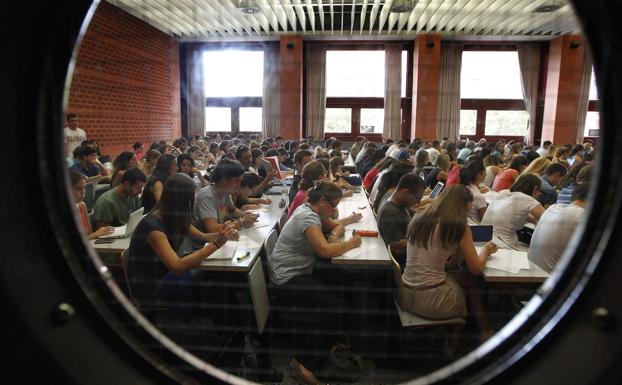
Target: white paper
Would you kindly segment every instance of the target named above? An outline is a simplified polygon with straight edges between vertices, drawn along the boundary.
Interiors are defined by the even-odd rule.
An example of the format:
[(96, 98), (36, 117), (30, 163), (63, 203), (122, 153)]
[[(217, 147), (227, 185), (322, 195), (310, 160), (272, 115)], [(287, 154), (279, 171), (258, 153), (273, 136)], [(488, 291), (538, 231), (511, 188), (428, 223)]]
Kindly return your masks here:
[(261, 247), (262, 246), (247, 236), (245, 235), (240, 235), (239, 237), (239, 241), (237, 241), (238, 245), (238, 249), (243, 249), (245, 250), (257, 248)]
[(236, 250), (238, 246), (238, 241), (228, 241), (220, 248), (209, 256), (206, 260), (232, 260), (235, 254)]
[(350, 250), (342, 255), (343, 257), (354, 258), (360, 258), (361, 255), (370, 255), (379, 247), (376, 245), (372, 245), (367, 247), (363, 246)]
[(246, 212), (255, 214), (265, 212), (270, 212), (269, 208), (266, 206), (261, 206), (261, 207), (256, 209), (246, 210)]
[[(527, 253), (528, 252), (508, 249), (498, 249), (498, 251), (490, 256), (490, 258), (486, 263), (486, 267), (516, 274), (522, 269), (529, 270), (529, 263)], [(482, 248), (476, 246), (476, 250), (479, 254)]]
[(366, 230), (377, 231), (377, 223), (375, 219), (375, 218), (369, 216), (367, 217), (363, 217), (360, 221), (353, 223), (349, 224), (344, 228), (347, 230), (353, 230), (351, 229), (360, 230)]
[(268, 226), (268, 224), (263, 222), (258, 222), (260, 221), (256, 222), (249, 227), (248, 227), (241, 229), (241, 231), (245, 230), (261, 228), (262, 227)]

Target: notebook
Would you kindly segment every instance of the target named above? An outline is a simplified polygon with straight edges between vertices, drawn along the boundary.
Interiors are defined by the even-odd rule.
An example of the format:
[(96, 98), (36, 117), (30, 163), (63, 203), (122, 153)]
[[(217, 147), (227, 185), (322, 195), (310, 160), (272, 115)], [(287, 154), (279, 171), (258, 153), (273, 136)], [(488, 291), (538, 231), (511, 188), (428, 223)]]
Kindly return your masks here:
[(106, 239), (120, 239), (130, 237), (143, 217), (144, 208), (142, 207), (130, 214), (127, 224), (122, 226), (116, 227), (112, 234), (99, 237)]

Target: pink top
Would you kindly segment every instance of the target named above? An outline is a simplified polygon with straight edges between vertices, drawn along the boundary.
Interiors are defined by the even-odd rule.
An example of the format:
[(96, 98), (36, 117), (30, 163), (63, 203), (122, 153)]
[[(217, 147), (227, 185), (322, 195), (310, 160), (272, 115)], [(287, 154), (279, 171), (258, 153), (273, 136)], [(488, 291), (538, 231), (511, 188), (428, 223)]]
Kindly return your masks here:
[(497, 192), (502, 191), (500, 190), (510, 189), (514, 182), (514, 178), (518, 175), (518, 171), (513, 169), (506, 169), (499, 173), (494, 180), (493, 185), (491, 189)]
[(300, 189), (296, 195), (290, 206), (288, 210), (288, 219), (292, 216), (295, 211), (297, 207), (304, 203), (308, 195), (308, 190)]

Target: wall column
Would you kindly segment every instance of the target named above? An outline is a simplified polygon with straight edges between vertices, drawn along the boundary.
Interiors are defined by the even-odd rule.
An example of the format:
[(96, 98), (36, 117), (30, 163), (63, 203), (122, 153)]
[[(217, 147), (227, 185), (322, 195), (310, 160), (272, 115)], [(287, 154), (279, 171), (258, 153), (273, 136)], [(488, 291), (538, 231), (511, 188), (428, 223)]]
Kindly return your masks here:
[(420, 35), (415, 38), (413, 57), (413, 79), (412, 110), (411, 131), (410, 135), (411, 139), (420, 138), (423, 140), (432, 140), (437, 139), (437, 119), (438, 97), (440, 82), (440, 69), (441, 35)]
[(284, 139), (297, 140), (302, 137), (303, 95), (303, 40), (301, 35), (287, 35), (280, 37), (280, 120), (281, 135)]

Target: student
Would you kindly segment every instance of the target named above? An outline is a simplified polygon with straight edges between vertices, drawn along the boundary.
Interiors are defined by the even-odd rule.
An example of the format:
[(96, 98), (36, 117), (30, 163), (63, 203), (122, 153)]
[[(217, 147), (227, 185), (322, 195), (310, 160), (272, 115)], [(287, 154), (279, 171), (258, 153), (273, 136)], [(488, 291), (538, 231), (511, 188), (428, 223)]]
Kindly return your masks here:
[(193, 145), (188, 148), (187, 153), (192, 159), (197, 169), (204, 169), (206, 168), (204, 164), (203, 158), (204, 158), (203, 154), (199, 146), (195, 145)]
[(105, 176), (109, 176), (109, 172), (97, 159), (97, 154), (96, 150), (89, 146), (84, 145), (76, 148), (74, 152), (77, 162), (70, 167), (71, 170), (81, 173), (87, 177), (91, 177), (100, 175)]
[(297, 151), (294, 155), (295, 172), (293, 178), (292, 184), (289, 189), (288, 198), (289, 206), (293, 202), (297, 193), (299, 189), (299, 184), (302, 179), (302, 171), (305, 165), (311, 161), (313, 153), (311, 151), (302, 149)]
[(190, 154), (182, 154), (177, 158), (178, 172), (188, 175), (194, 182), (196, 186), (197, 190), (199, 190), (207, 185), (207, 182), (201, 173), (196, 167), (193, 159)]
[(406, 253), (406, 230), (411, 219), (410, 213), (408, 209), (418, 204), (423, 196), (425, 189), (425, 182), (415, 174), (410, 173), (404, 175), (400, 178), (396, 188), (391, 195), (379, 208), (377, 218), (379, 232), (386, 244), (391, 247), (392, 253), (400, 265), (404, 266)]
[(492, 152), (487, 156), (483, 158), (484, 165), (486, 168), (486, 176), (483, 182), (483, 184), (489, 188), (491, 188), (493, 184), (494, 180), (499, 173), (502, 172), (502, 167), (503, 162), (498, 152)]
[(522, 171), (520, 175), (530, 174), (534, 174), (540, 177), (544, 174), (546, 169), (552, 163), (549, 159), (545, 157), (540, 157), (530, 162), (528, 166)]
[(541, 147), (535, 151), (542, 157), (545, 157), (548, 153), (548, 149), (551, 145), (553, 143), (549, 140), (545, 140), (547, 141), (544, 141), (542, 147)]
[(460, 170), (460, 183), (468, 188), (473, 197), (472, 203), (468, 212), (467, 215), (479, 223), (485, 214), (488, 204), (484, 196), (480, 190), (480, 185), (484, 180), (486, 171), (483, 162), (478, 158), (471, 160)]
[(314, 183), (318, 181), (327, 179), (327, 171), (319, 160), (314, 160), (305, 165), (302, 171), (302, 179), (299, 185), (299, 189), (296, 195), (290, 204), (288, 211), (288, 218), (292, 216), (296, 209), (306, 201), (309, 189), (314, 186)]
[(134, 152), (124, 151), (115, 158), (113, 162), (113, 171), (111, 179), (111, 186), (116, 187), (121, 181), (123, 175), (126, 170), (131, 169), (137, 167), (138, 163), (137, 157)]
[(520, 177), (512, 186), (510, 190), (502, 190), (489, 205), (481, 222), (484, 225), (493, 225), (493, 231), (496, 236), (503, 237), (503, 240), (513, 245), (518, 245), (518, 238), (516, 232), (522, 229), (528, 221), (532, 221), (536, 222), (544, 212), (544, 207), (536, 200), (540, 193), (541, 179), (534, 175), (530, 174)]
[(576, 185), (586, 183), (590, 181), (591, 177), (592, 170), (592, 166), (587, 164), (586, 162), (582, 162), (574, 167), (565, 177), (561, 184), (561, 189), (558, 195), (556, 203), (563, 203), (568, 204), (572, 202), (571, 197), (574, 189)]
[(558, 186), (567, 173), (566, 167), (559, 163), (551, 163), (546, 169), (543, 175), (540, 177), (541, 181), (540, 195), (537, 200), (544, 206), (550, 205), (556, 203), (558, 194), (556, 190)]
[(178, 169), (176, 160), (173, 155), (164, 155), (160, 157), (154, 170), (146, 185), (141, 197), (142, 206), (144, 207), (145, 213), (148, 213), (156, 204), (160, 199), (165, 183), (168, 178), (176, 173)]
[(143, 160), (139, 165), (140, 169), (144, 172), (147, 178), (151, 177), (156, 166), (158, 161), (162, 154), (158, 150), (152, 149), (147, 152)]
[[(480, 330), (480, 338), (482, 342), (489, 338), (494, 332), (485, 317), (481, 297), (477, 291), (478, 287), (475, 277), (481, 275), (489, 256), (497, 251), (497, 246), (491, 242), (487, 243), (478, 255), (475, 249), (470, 228), (467, 224), (467, 216), (472, 200), (471, 192), (464, 185), (457, 185), (446, 190), (423, 212), (412, 219), (407, 230), (407, 259), (399, 291), (399, 301), (401, 306), (412, 313), (431, 319), (443, 319), (467, 315), (467, 308), (475, 318)], [(456, 255), (462, 255), (468, 271), (460, 270), (446, 273), (445, 266), (450, 257)]]
[(497, 175), (493, 183), (492, 190), (499, 192), (502, 190), (509, 189), (512, 185), (517, 179), (519, 175), (528, 165), (528, 160), (524, 157), (519, 155), (514, 157), (507, 168)]
[(469, 156), (473, 154), (473, 151), (475, 147), (475, 142), (469, 140), (463, 149), (461, 149), (457, 156), (457, 160), (462, 160), (460, 161), (466, 162), (466, 160)]
[(141, 161), (144, 155), (144, 145), (140, 142), (135, 142), (132, 147), (133, 149), (133, 153), (135, 154), (137, 161)]
[(363, 186), (369, 193), (373, 187), (374, 183), (378, 181), (387, 171), (385, 171), (392, 163), (396, 161), (396, 159), (391, 157), (386, 157), (375, 165), (367, 174), (363, 180)]
[[(323, 288), (334, 283), (326, 281), (326, 277), (313, 267), (321, 260), (327, 261), (361, 245), (361, 238), (356, 235), (343, 242), (337, 242), (344, 234), (345, 230), (342, 224), (330, 220), (342, 197), (342, 191), (332, 183), (323, 181), (311, 188), (308, 195), (308, 203), (303, 204), (286, 223), (269, 258), (268, 269), (270, 280), (270, 291), (279, 306), (293, 306), (323, 310), (317, 313), (322, 330), (340, 331), (345, 327), (342, 312), (347, 306), (342, 297), (328, 293), (321, 295)], [(294, 359), (292, 363), (298, 377), (303, 371), (319, 369), (320, 359), (309, 357), (299, 363)], [(323, 335), (314, 335), (309, 341), (312, 349), (329, 351), (330, 345), (328, 338)], [(313, 382), (300, 378), (303, 383), (320, 383), (313, 376)], [(330, 233), (326, 239), (323, 228)]]
[(428, 164), (429, 160), (429, 156), (427, 151), (422, 148), (415, 153), (414, 173), (424, 180), (425, 178), (425, 168)]
[(569, 243), (575, 229), (584, 217), (590, 186), (589, 182), (577, 185), (573, 192), (570, 204), (555, 204), (549, 207), (541, 217), (532, 236), (528, 254), (528, 258), (544, 270), (550, 273), (555, 267), (561, 256)]
[[(164, 303), (168, 306), (174, 306), (180, 303), (187, 303), (193, 300), (192, 290), (190, 284), (192, 277), (191, 270), (197, 268), (202, 262), (226, 243), (237, 236), (237, 232), (232, 225), (223, 226), (218, 233), (207, 234), (198, 230), (191, 224), (195, 190), (194, 182), (185, 174), (176, 174), (167, 180), (162, 193), (162, 198), (151, 212), (139, 223), (132, 236), (128, 254), (128, 274), (134, 298), (140, 304)], [(182, 257), (176, 253), (186, 236), (210, 244)], [(184, 316), (186, 322), (190, 316), (186, 309)]]
[(425, 179), (426, 186), (431, 189), (433, 189), (439, 181), (445, 183), (446, 183), (450, 166), (449, 158), (447, 154), (440, 153), (436, 158), (435, 164), (435, 168), (428, 173)]
[(66, 119), (66, 125), (63, 131), (64, 133), (64, 142), (65, 156), (66, 158), (70, 157), (73, 152), (77, 147), (81, 146), (81, 143), (87, 139), (85, 131), (78, 127), (78, 122), (79, 120), (76, 114), (67, 114)]
[(125, 225), (128, 221), (129, 215), (141, 207), (141, 202), (138, 196), (143, 189), (147, 180), (143, 172), (137, 168), (133, 168), (124, 173), (120, 184), (116, 187), (102, 194), (95, 203), (93, 217), (96, 229), (107, 226), (120, 226)]
[(279, 167), (280, 171), (285, 172), (290, 172), (293, 170), (292, 169), (285, 165), (289, 157), (289, 154), (287, 150), (283, 148), (279, 148), (276, 150), (278, 154), (277, 156), (279, 164)]
[(409, 161), (397, 161), (392, 164), (387, 173), (379, 183), (378, 189), (375, 196), (370, 196), (370, 202), (372, 202), (372, 208), (374, 212), (377, 212), (383, 202), (387, 200), (397, 185), (400, 178), (404, 175), (412, 172), (413, 166)]
[(112, 234), (114, 231), (114, 227), (108, 226), (101, 227), (94, 232), (92, 230), (91, 224), (88, 213), (88, 209), (86, 205), (83, 201), (85, 195), (86, 177), (82, 174), (72, 170), (69, 170), (73, 196), (76, 203), (76, 207), (79, 213), (82, 227), (86, 234), (89, 240), (96, 239), (102, 236)]
[(329, 177), (330, 181), (337, 184), (341, 188), (347, 190), (352, 190), (355, 188), (346, 180), (346, 176), (350, 173), (343, 173), (343, 167), (345, 163), (342, 157), (340, 156), (331, 158), (329, 164)]
[(358, 136), (353, 144), (350, 149), (350, 156), (353, 162), (355, 160), (364, 143), (366, 140), (363, 136)]
[(438, 156), (440, 153), (440, 143), (438, 140), (434, 140), (431, 147), (425, 150), (428, 152), (429, 159), (429, 163), (434, 164), (436, 164), (436, 160)]
[(260, 178), (257, 174), (250, 172), (246, 172), (242, 175), (240, 189), (235, 194), (234, 204), (238, 208), (243, 211), (259, 209), (261, 204), (271, 204), (272, 200), (269, 198), (256, 198), (252, 197), (256, 188), (260, 183)]
[(366, 175), (366, 174), (385, 157), (385, 152), (379, 149), (374, 151), (363, 163), (362, 167), (359, 169), (359, 173), (363, 179)]
[(240, 229), (252, 226), (258, 217), (249, 213), (244, 213), (233, 204), (232, 198), (232, 194), (240, 189), (240, 185), (244, 170), (239, 162), (227, 159), (221, 159), (212, 173), (211, 178), (212, 184), (200, 190), (196, 197), (193, 214), (194, 214), (195, 225), (200, 231), (212, 233), (221, 231), (227, 221), (233, 221), (236, 229)]

